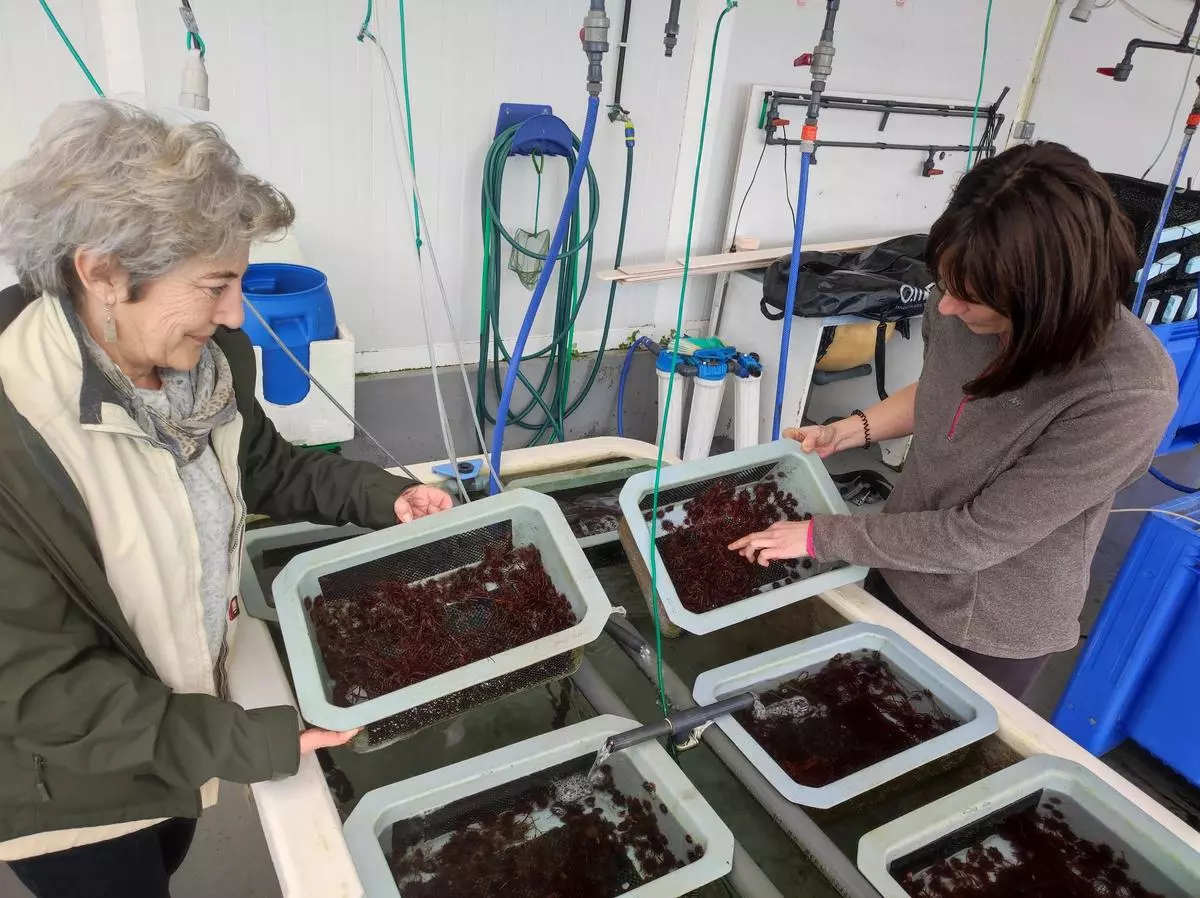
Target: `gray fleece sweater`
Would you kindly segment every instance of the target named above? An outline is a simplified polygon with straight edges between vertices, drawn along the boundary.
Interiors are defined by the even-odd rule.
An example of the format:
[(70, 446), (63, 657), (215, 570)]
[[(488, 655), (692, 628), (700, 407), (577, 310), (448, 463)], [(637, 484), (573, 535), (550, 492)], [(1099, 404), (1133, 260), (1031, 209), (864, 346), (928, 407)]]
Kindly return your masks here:
[(1088, 585), (1090, 565), (1116, 492), (1145, 473), (1176, 406), (1177, 384), (1172, 362), (1148, 328), (1124, 309), (1102, 349), (1081, 366), (1064, 374), (1037, 377), (1022, 389), (995, 398), (966, 400), (961, 387), (984, 370), (999, 349), (996, 337), (974, 335), (958, 319), (942, 317), (931, 303), (924, 320), (925, 362), (916, 397), (913, 441), (904, 471), (882, 514), (865, 517), (817, 517), (813, 529), (813, 552), (819, 561), (839, 560), (878, 568), (902, 602), (935, 633), (954, 645), (995, 657), (1028, 658), (1072, 648), (1080, 637), (1078, 620)]

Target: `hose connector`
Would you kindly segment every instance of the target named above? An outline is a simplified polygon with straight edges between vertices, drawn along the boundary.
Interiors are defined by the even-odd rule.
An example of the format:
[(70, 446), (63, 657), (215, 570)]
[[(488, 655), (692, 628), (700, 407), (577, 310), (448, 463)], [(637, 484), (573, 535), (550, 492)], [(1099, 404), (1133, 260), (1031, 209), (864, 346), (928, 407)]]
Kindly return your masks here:
[(580, 33), (583, 49), (588, 58), (588, 79), (587, 90), (590, 96), (600, 96), (603, 74), (602, 66), (603, 56), (609, 50), (608, 35), (610, 20), (606, 14), (603, 0), (592, 0), (590, 9), (585, 17)]
[(202, 52), (199, 48), (188, 50), (183, 70), (181, 89), (179, 95), (179, 105), (184, 108), (208, 111), (211, 108), (208, 94), (208, 76)]

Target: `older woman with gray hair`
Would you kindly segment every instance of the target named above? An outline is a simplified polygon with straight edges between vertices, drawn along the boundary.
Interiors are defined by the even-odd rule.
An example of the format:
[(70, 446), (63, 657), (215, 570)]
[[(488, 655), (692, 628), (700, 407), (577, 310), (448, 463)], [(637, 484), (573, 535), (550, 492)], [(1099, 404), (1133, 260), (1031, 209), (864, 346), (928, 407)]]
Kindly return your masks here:
[(0, 251), (17, 272), (21, 284), (0, 294), (0, 842), (0, 856), (36, 896), (167, 896), (169, 878), (183, 859), (202, 808), (215, 800), (217, 780), (248, 783), (295, 774), (302, 752), (343, 743), (354, 734), (303, 729), (292, 707), (244, 710), (225, 696), (223, 662), (236, 635), (238, 564), (247, 513), (380, 528), (450, 507), (447, 493), (390, 475), (374, 466), (292, 446), (280, 437), (255, 399), (256, 362), (243, 323), (241, 284), (251, 244), (292, 225), (294, 207), (276, 188), (247, 173), (217, 128), (207, 124), (172, 126), (153, 114), (122, 103), (98, 100), (63, 107), (43, 128), (28, 156), (11, 168), (0, 188)]

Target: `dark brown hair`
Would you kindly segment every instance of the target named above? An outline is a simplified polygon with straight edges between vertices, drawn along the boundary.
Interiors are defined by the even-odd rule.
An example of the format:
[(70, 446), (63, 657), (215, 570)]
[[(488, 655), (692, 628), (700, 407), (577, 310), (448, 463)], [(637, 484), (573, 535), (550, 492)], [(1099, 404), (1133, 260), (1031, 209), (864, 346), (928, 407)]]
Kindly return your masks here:
[(992, 397), (1024, 386), (1036, 375), (1066, 371), (1085, 360), (1102, 345), (1132, 282), (1137, 265), (1133, 228), (1102, 177), (1079, 155), (1059, 144), (1045, 142), (1018, 146), (980, 163), (960, 180), (945, 211), (931, 227), (926, 260), (944, 290), (963, 300), (982, 304), (1006, 316), (1012, 324), (1012, 335), (989, 368), (963, 390), (973, 397)]

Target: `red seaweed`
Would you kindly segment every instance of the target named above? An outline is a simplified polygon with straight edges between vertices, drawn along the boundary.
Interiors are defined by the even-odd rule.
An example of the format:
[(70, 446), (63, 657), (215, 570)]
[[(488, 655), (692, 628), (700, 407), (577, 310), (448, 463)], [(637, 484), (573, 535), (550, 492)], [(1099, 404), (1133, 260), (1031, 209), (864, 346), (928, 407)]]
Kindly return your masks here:
[(836, 655), (820, 670), (802, 675), (758, 696), (764, 707), (799, 696), (807, 700), (819, 712), (802, 718), (785, 717), (756, 720), (751, 709), (734, 716), (796, 783), (811, 787), (822, 787), (957, 727), (961, 722), (939, 706), (928, 690), (906, 689), (878, 651)]
[(740, 488), (722, 483), (714, 484), (686, 504), (686, 517), (678, 527), (668, 520), (661, 522), (657, 548), (684, 607), (694, 613), (702, 613), (734, 603), (755, 594), (764, 583), (800, 577), (800, 571), (813, 567), (808, 560), (777, 562), (765, 569), (727, 548), (734, 540), (765, 528), (776, 522), (808, 520), (812, 515), (799, 513), (797, 500), (772, 481), (761, 481), (752, 487)]
[(482, 562), (437, 578), (414, 583), (384, 579), (364, 588), (358, 595), (313, 598), (307, 603), (318, 646), (332, 682), (332, 703), (344, 707), (386, 694), (500, 652), (567, 629), (577, 622), (569, 602), (555, 587), (535, 546), (513, 547), (509, 541), (487, 548)]
[[(1058, 806), (1060, 800), (1052, 798), (1040, 806), (1036, 804), (1002, 818), (965, 850), (920, 870), (911, 870), (900, 874), (900, 884), (911, 898), (1113, 898), (1163, 898), (1162, 894), (1151, 892), (1130, 876), (1128, 862), (1109, 845), (1082, 839), (1070, 828)], [(1006, 854), (996, 845), (997, 839), (1006, 841), (1012, 849)]]
[[(534, 785), (508, 800), (504, 810), (460, 818), (446, 841), (432, 853), (420, 847), (429, 834), (409, 832), (393, 839), (391, 871), (405, 898), (491, 898), (529, 896), (544, 898), (612, 898), (680, 868), (704, 855), (703, 848), (688, 837), (687, 861), (673, 854), (650, 803), (624, 794), (614, 784), (611, 765), (603, 765), (592, 796), (584, 801), (563, 801), (546, 785)], [(596, 793), (604, 793), (619, 810), (616, 820), (606, 817), (600, 808), (593, 807)], [(536, 812), (550, 811), (558, 823), (547, 831), (540, 831), (533, 820)], [(642, 788), (654, 795), (653, 783), (644, 783)]]

